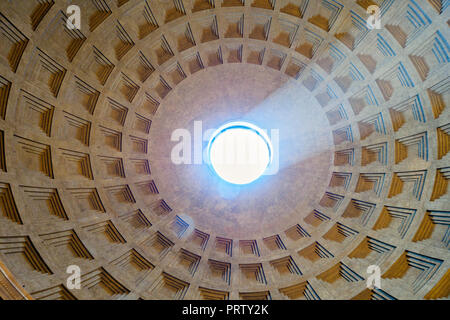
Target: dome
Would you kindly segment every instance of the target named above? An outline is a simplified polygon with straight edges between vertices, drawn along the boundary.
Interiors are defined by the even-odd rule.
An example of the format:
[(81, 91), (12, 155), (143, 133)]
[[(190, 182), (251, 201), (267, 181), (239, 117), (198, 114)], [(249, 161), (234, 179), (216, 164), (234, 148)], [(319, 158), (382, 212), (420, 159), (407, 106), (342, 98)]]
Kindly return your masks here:
[[(450, 290), (450, 159), (449, 66), (450, 58), (448, 1), (438, 0), (38, 0), (0, 1), (1, 44), (0, 62), (0, 299), (160, 299), (219, 300), (449, 299)], [(208, 161), (213, 133), (229, 123), (248, 123), (246, 132), (260, 138), (267, 154), (261, 171), (243, 184), (228, 183)], [(80, 274), (79, 288), (72, 288), (68, 277), (74, 270)], [(366, 285), (374, 272), (379, 272), (381, 286)]]

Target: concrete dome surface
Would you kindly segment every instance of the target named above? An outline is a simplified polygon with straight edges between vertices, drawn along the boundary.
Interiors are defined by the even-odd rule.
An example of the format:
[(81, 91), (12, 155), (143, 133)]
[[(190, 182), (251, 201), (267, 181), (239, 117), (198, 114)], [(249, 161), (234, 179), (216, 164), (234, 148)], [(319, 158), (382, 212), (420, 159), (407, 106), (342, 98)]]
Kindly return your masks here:
[[(0, 299), (114, 299), (319, 300), (348, 299), (450, 299), (450, 90), (449, 1), (439, 0), (18, 0), (0, 2)], [(209, 133), (231, 121), (247, 121), (267, 131), (273, 145), (276, 168), (249, 185), (227, 185), (203, 160)], [(69, 270), (80, 270), (80, 288), (74, 289), (68, 285)], [(367, 281), (376, 268), (380, 271), (381, 287), (367, 287)], [(180, 152), (177, 148), (182, 141), (188, 146)], [(186, 160), (174, 162), (174, 154)]]

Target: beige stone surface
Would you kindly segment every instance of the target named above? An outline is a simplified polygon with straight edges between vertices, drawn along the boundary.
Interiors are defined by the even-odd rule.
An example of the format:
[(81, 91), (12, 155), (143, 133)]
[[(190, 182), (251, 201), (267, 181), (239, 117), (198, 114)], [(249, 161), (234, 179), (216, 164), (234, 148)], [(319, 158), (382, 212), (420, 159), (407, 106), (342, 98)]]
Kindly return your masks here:
[[(81, 31), (66, 28), (68, 0), (0, 1), (0, 259), (11, 278), (35, 299), (375, 299), (448, 299), (450, 287), (449, 254), (450, 193), (448, 189), (450, 146), (448, 12), (444, 1), (376, 0), (383, 13), (381, 30), (365, 30), (367, 1), (264, 0), (95, 0), (69, 1), (81, 7)], [(228, 188), (204, 165), (173, 165), (169, 155), (175, 143), (169, 138), (175, 128), (193, 129), (194, 121), (202, 121), (205, 130), (235, 119), (251, 120), (266, 129), (280, 129), (280, 171), (244, 188)], [(367, 266), (378, 265), (382, 272), (381, 290), (366, 289)], [(70, 264), (81, 267), (82, 289), (68, 290), (66, 269)], [(0, 287), (0, 298), (5, 296), (11, 284)], [(410, 23), (408, 15), (424, 23), (416, 27)], [(336, 4), (336, 11), (329, 10), (328, 1)]]

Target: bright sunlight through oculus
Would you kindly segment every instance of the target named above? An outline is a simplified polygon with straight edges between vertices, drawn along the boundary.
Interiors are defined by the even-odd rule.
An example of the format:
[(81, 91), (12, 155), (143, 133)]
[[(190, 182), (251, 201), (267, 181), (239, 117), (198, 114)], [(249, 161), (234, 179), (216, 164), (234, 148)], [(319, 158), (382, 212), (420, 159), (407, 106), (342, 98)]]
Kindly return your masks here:
[(255, 125), (245, 122), (232, 122), (225, 125), (215, 131), (208, 145), (208, 152), (210, 163), (216, 174), (224, 180), (230, 183), (241, 185), (250, 183), (262, 176), (272, 161), (272, 146), (270, 140), (265, 132)]

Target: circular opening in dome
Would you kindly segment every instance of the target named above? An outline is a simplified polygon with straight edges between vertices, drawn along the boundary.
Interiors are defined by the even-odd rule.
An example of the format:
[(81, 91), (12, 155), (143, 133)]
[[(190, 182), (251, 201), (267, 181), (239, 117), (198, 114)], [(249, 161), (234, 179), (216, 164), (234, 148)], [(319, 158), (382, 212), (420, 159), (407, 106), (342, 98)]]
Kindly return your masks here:
[(208, 151), (209, 161), (215, 173), (221, 178), (229, 183), (241, 185), (250, 183), (262, 176), (272, 161), (272, 145), (266, 133), (258, 127), (248, 122), (232, 122), (224, 125), (214, 132), (208, 144)]

